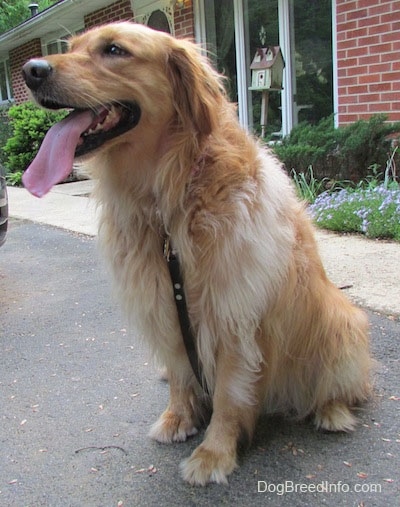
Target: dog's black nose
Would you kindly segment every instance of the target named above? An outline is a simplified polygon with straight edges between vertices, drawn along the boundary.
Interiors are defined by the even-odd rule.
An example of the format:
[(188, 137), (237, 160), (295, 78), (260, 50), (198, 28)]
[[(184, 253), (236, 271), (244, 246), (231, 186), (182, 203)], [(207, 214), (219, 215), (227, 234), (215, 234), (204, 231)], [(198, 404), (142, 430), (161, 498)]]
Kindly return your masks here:
[(52, 67), (49, 62), (43, 59), (31, 59), (23, 66), (22, 71), (23, 76), (28, 87), (32, 90), (37, 90), (41, 85), (49, 76), (52, 72)]

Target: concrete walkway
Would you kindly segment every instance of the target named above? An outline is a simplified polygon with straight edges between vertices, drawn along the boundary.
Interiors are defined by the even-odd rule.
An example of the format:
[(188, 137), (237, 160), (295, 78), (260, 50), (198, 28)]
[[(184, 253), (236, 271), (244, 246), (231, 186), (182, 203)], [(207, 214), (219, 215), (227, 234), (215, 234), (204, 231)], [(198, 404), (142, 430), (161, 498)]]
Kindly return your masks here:
[[(360, 236), (335, 234), (317, 230), (317, 237), (321, 255), (326, 269), (332, 281), (340, 287), (345, 287), (346, 294), (355, 302), (368, 308), (394, 316), (400, 316), (400, 243), (385, 241), (369, 240)], [(93, 185), (92, 181), (79, 181), (55, 186), (51, 192), (41, 199), (31, 196), (25, 189), (9, 187), (9, 211), (11, 217), (45, 224), (92, 236), (97, 234), (97, 215), (95, 203), (89, 198)]]

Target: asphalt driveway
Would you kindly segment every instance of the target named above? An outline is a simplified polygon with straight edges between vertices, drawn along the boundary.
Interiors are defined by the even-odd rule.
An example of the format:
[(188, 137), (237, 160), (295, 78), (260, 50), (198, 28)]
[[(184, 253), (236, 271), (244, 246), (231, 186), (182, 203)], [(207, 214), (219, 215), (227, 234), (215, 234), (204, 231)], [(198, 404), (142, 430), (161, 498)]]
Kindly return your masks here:
[(230, 478), (229, 486), (211, 485), (205, 488), (187, 486), (179, 477), (179, 463), (201, 441), (202, 433), (185, 443), (168, 446), (155, 443), (147, 437), (149, 426), (164, 408), (168, 398), (168, 386), (160, 380), (134, 330), (129, 331), (112, 297), (105, 269), (98, 257), (94, 238), (24, 221), (12, 221), (7, 241), (0, 251), (0, 504), (9, 507), (98, 507), (255, 505), (284, 506), (399, 506), (400, 490), (400, 360), (399, 348), (400, 321), (370, 312), (373, 351), (380, 364), (375, 379), (375, 397), (359, 411), (360, 425), (354, 435), (317, 433), (310, 422), (297, 423), (277, 417), (262, 417), (253, 446), (241, 457), (241, 466)]

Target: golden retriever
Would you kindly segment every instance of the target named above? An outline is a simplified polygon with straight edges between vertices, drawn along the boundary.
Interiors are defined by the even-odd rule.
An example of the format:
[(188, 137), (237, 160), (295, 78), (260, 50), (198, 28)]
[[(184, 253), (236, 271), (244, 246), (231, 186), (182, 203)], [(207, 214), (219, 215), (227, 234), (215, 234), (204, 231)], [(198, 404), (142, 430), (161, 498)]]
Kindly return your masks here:
[[(98, 239), (111, 265), (119, 297), (128, 316), (148, 342), (157, 359), (166, 367), (170, 389), (169, 405), (149, 433), (158, 442), (184, 441), (196, 432), (204, 419), (205, 399), (212, 415), (203, 441), (182, 464), (183, 478), (191, 484), (224, 483), (237, 465), (237, 446), (242, 437), (251, 439), (260, 410), (288, 412), (303, 417), (313, 414), (317, 428), (335, 431), (351, 431), (357, 422), (349, 409), (368, 396), (371, 363), (366, 315), (347, 301), (344, 295), (328, 280), (318, 253), (312, 226), (303, 205), (296, 198), (288, 176), (272, 153), (239, 126), (234, 106), (228, 102), (221, 79), (194, 44), (128, 21), (99, 27), (71, 39), (69, 52), (27, 62), (22, 71), (37, 103), (48, 108), (74, 108), (72, 114), (50, 130), (36, 158), (24, 175), (25, 187), (40, 197), (71, 171), (74, 156), (89, 158), (91, 173), (97, 182), (96, 196), (102, 208)], [(163, 247), (165, 237), (169, 238), (180, 261), (190, 321), (209, 394), (205, 396), (195, 378), (184, 347)]]

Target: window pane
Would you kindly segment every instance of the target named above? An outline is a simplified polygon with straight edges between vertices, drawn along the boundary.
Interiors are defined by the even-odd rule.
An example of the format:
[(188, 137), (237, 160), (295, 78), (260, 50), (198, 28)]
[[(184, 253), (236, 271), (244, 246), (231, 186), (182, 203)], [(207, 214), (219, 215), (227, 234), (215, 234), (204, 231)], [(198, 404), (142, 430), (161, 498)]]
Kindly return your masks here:
[(333, 113), (333, 81), (332, 46), (332, 21), (331, 16), (332, 0), (292, 0), (294, 9), (294, 43), (296, 74), (296, 86), (297, 92), (295, 98), (298, 122), (305, 121), (315, 123)]
[(12, 84), (11, 77), (10, 63), (8, 59), (5, 63), (6, 71), (6, 77), (8, 85), (8, 88), (9, 92), (7, 96), (8, 99), (12, 99), (14, 95), (13, 94)]
[(237, 80), (234, 25), (234, 9), (232, 0), (204, 0), (206, 24), (206, 33), (209, 55), (214, 61), (216, 68), (228, 78), (228, 89), (231, 100), (237, 102)]
[(56, 54), (59, 53), (57, 41), (56, 41), (49, 43), (47, 46), (47, 51), (48, 55)]
[(8, 96), (7, 85), (6, 79), (6, 75), (5, 62), (0, 62), (0, 100), (5, 101), (3, 100), (7, 100)]
[(68, 42), (64, 40), (60, 40), (60, 53), (66, 53), (68, 50)]
[[(246, 32), (246, 36), (248, 40), (248, 68), (250, 66), (258, 48), (270, 46), (279, 46), (278, 0), (266, 0), (261, 2), (258, 0), (247, 0), (244, 2), (245, 8)], [(271, 90), (268, 95), (268, 108), (267, 123), (265, 127), (265, 137), (278, 136), (281, 130), (281, 91)], [(252, 98), (251, 102), (252, 106), (252, 128), (255, 133), (261, 134), (261, 124), (262, 92), (251, 91)], [(282, 55), (285, 59), (287, 55)], [(249, 85), (251, 84), (251, 77)]]

